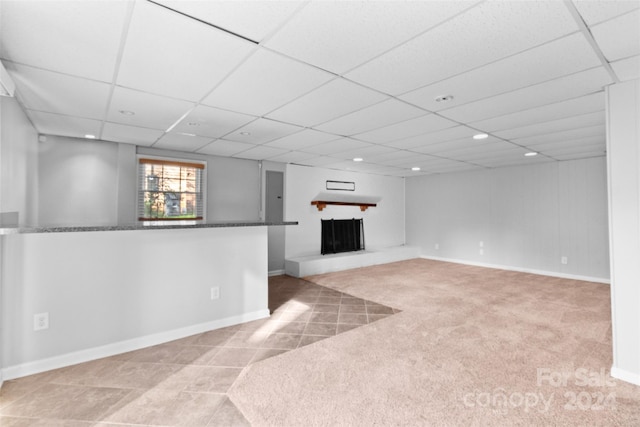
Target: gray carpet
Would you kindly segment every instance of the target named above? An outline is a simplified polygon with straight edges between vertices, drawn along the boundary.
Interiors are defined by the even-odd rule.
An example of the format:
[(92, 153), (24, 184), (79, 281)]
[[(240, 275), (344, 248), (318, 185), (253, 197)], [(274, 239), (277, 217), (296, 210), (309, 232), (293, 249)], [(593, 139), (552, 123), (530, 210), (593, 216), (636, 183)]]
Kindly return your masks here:
[(398, 309), (402, 312), (336, 336), (254, 364), (245, 370), (229, 392), (230, 398), (253, 425), (289, 426), (314, 425), (640, 425), (640, 388), (613, 379), (607, 375), (612, 364), (609, 285), (423, 260), (411, 260), (402, 262), (309, 277), (312, 282)]

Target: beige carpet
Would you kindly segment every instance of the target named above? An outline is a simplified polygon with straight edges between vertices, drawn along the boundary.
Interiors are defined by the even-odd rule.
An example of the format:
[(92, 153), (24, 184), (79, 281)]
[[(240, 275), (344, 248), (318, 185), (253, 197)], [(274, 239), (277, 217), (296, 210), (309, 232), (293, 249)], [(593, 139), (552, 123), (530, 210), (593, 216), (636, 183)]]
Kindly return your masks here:
[(608, 285), (417, 259), (402, 262), (309, 277), (309, 281), (404, 311), (373, 323), (255, 364), (246, 369), (229, 392), (229, 396), (252, 424), (278, 426), (319, 425), (607, 425), (640, 426), (640, 388), (611, 378), (608, 374), (612, 362), (611, 348), (610, 298)]

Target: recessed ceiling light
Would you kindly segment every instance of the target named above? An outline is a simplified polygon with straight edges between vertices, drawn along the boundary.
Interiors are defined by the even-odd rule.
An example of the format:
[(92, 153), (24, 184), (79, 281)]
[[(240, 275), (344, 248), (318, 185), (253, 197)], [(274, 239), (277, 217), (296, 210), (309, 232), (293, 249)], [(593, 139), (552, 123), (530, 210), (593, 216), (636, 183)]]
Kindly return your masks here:
[(357, 162), (362, 162), (363, 160), (363, 158), (357, 157), (352, 159), (354, 160), (352, 161)]
[(419, 171), (422, 169), (419, 167), (412, 167), (411, 170), (414, 171)]
[(473, 139), (476, 140), (480, 140), (488, 138), (489, 135), (485, 133), (481, 133), (473, 135)]
[(130, 116), (135, 115), (135, 112), (127, 110), (119, 110), (119, 114), (120, 112), (121, 114)]
[(85, 136), (84, 137), (88, 139), (95, 139), (96, 137), (95, 135), (89, 134), (85, 134)]
[(532, 157), (537, 155), (539, 153), (535, 152), (528, 152), (524, 154), (525, 156)]
[(453, 100), (453, 96), (451, 95), (443, 95), (435, 98), (435, 101), (441, 103), (449, 102), (449, 101)]
[(251, 133), (249, 132), (240, 132), (240, 135), (247, 136), (251, 135)]

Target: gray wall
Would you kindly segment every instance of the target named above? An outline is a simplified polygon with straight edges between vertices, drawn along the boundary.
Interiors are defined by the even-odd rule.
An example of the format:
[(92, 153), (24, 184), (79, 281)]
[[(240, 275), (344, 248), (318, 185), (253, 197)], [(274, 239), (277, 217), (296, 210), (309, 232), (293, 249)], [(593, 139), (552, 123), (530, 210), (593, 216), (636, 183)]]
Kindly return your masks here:
[(0, 212), (17, 212), (18, 220), (20, 225), (32, 225), (37, 223), (38, 199), (37, 194), (38, 134), (15, 99), (0, 96)]
[[(0, 218), (10, 218), (9, 225), (30, 225), (37, 223), (37, 133), (32, 125), (14, 98), (0, 97)], [(2, 370), (5, 365), (3, 356), (4, 350), (5, 321), (4, 313), (0, 312), (0, 385), (3, 379)], [(4, 278), (0, 267), (0, 307), (5, 303)], [(0, 235), (0, 260), (6, 253), (4, 238)]]
[[(136, 221), (136, 177), (137, 171), (136, 146), (105, 141), (95, 141), (65, 137), (47, 136), (45, 142), (39, 143), (39, 225), (103, 225), (130, 224)], [(258, 161), (245, 160), (138, 147), (137, 153), (162, 157), (203, 160), (207, 162), (207, 190), (206, 197), (207, 207), (206, 218), (207, 222), (239, 220), (255, 221), (259, 219), (260, 203), (260, 178)]]
[(640, 80), (628, 81), (607, 87), (607, 142), (609, 174), (611, 251), (612, 284), (611, 289), (613, 356), (612, 376), (640, 385), (640, 217), (640, 120)]
[[(5, 248), (1, 260), (7, 298), (0, 310), (7, 326), (3, 347), (4, 373), (7, 379), (14, 378), (160, 343), (213, 329), (268, 316), (267, 271), (267, 227), (254, 227), (116, 231), (18, 234), (3, 236)], [(33, 314), (49, 312), (49, 329), (33, 331)], [(214, 285), (219, 288), (219, 299), (211, 300), (211, 289)]]
[[(407, 244), (420, 246), (422, 256), (466, 262), (490, 266), (503, 266), (516, 269), (608, 280), (609, 273), (607, 214), (606, 165), (604, 157), (589, 159), (458, 173), (408, 178), (406, 184), (406, 228)], [(568, 263), (562, 265), (560, 257), (567, 257)]]
[[(44, 225), (112, 225), (117, 224), (118, 207), (117, 203), (118, 191), (118, 143), (51, 136), (46, 136), (46, 141), (39, 143), (39, 224)], [(136, 180), (129, 184), (135, 188)]]
[(191, 153), (186, 153), (142, 147), (138, 147), (138, 154), (144, 154), (157, 156), (172, 157), (195, 160), (202, 160), (207, 162), (207, 222), (241, 220), (250, 221), (259, 221), (261, 201), (260, 194), (260, 170), (258, 161), (213, 156)]

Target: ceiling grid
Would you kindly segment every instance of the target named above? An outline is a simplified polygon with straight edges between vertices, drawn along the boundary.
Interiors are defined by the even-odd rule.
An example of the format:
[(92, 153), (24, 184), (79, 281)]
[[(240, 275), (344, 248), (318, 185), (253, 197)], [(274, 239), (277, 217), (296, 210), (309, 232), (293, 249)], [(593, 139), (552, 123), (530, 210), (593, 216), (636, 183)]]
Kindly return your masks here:
[[(82, 138), (89, 134), (103, 140), (213, 155), (285, 162), (393, 176), (409, 176), (605, 156), (604, 87), (615, 82), (640, 78), (640, 0), (632, 0), (436, 1), (240, 1), (112, 0), (104, 3), (75, 0), (28, 1), (3, 0), (0, 21), (0, 58), (16, 84), (16, 96), (39, 133)], [(471, 138), (482, 132), (486, 139)]]

